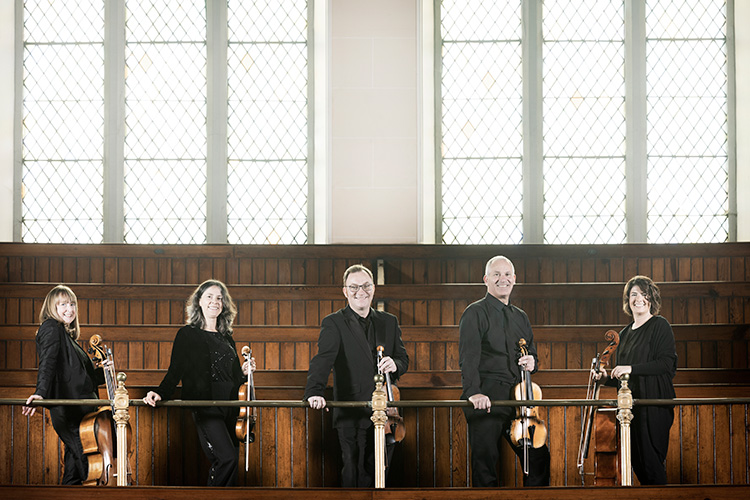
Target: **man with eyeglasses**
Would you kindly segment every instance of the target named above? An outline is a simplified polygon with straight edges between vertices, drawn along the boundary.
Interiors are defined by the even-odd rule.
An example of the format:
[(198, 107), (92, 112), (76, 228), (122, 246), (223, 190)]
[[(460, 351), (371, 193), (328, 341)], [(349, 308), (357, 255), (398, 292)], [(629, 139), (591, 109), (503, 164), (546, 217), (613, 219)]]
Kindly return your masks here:
[[(304, 398), (313, 409), (323, 409), (326, 405), (324, 394), (329, 374), (332, 368), (334, 382), (333, 393), (335, 401), (369, 401), (375, 388), (374, 377), (379, 370), (383, 373), (389, 373), (393, 382), (408, 369), (409, 358), (401, 338), (401, 331), (396, 317), (388, 313), (371, 309), (375, 288), (371, 271), (362, 265), (353, 265), (346, 270), (343, 276), (343, 293), (349, 303), (346, 307), (325, 317), (322, 322), (318, 342), (318, 353), (310, 362)], [(337, 429), (342, 456), (341, 486), (346, 487), (374, 487), (374, 432), (370, 408), (333, 408), (333, 426)], [(377, 346), (384, 346), (384, 356), (378, 363)]]

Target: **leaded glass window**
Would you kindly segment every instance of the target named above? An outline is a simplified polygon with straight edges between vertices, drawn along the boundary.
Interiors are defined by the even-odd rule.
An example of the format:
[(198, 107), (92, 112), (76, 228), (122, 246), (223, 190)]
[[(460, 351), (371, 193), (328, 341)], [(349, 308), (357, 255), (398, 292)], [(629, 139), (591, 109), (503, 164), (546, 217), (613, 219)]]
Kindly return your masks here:
[(548, 0), (544, 2), (543, 25), (543, 107), (544, 243), (625, 243), (625, 121), (624, 106), (625, 96), (624, 63), (624, 7), (622, 1), (583, 0)]
[(722, 242), (728, 240), (728, 185), (729, 169), (728, 158), (726, 5), (724, 0), (647, 0), (646, 5), (647, 34), (648, 190), (648, 241), (659, 243)]
[(125, 157), (125, 243), (206, 243), (206, 23), (205, 2), (201, 0), (173, 0), (163, 3), (158, 10), (151, 3), (130, 0), (127, 4), (126, 36), (126, 112)]
[(522, 104), (520, 0), (484, 1), (444, 0), (442, 4), (442, 73), (441, 82), (442, 104), (442, 242), (467, 244), (518, 243), (522, 242)]
[(24, 242), (101, 243), (103, 232), (103, 88), (104, 7), (102, 1), (52, 2), (45, 0), (25, 0), (24, 5), (24, 35), (22, 211), (22, 238)]
[(308, 146), (307, 95), (307, 2), (296, 0), (274, 0), (247, 2), (229, 1), (228, 98), (228, 179), (227, 194), (228, 216), (228, 238), (230, 243), (305, 243), (307, 239)]

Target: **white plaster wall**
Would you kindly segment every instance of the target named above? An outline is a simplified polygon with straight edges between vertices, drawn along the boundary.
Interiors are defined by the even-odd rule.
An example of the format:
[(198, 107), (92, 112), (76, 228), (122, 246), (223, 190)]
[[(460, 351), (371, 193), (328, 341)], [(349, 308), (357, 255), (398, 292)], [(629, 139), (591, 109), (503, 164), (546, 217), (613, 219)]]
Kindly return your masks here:
[(750, 22), (750, 2), (743, 0), (735, 0), (735, 22), (736, 80), (736, 115), (737, 145), (736, 149), (737, 177), (737, 237), (738, 241), (750, 241), (750, 142), (748, 138), (750, 134), (750, 66), (750, 32), (745, 28)]
[(418, 243), (418, 153), (417, 126), (418, 119), (417, 64), (417, 18), (418, 0), (332, 0), (331, 5), (331, 57), (330, 61), (331, 87), (331, 243)]

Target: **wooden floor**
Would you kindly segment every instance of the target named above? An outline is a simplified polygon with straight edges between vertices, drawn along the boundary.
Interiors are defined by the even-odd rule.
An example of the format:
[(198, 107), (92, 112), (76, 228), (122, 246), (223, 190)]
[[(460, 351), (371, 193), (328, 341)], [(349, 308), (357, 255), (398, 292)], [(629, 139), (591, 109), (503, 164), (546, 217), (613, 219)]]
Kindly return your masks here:
[(266, 500), (290, 500), (315, 498), (319, 500), (406, 500), (429, 499), (457, 500), (498, 499), (529, 500), (543, 498), (554, 500), (575, 500), (585, 498), (604, 498), (608, 500), (631, 499), (668, 500), (707, 499), (713, 500), (746, 499), (750, 494), (750, 486), (732, 485), (719, 485), (711, 486), (701, 485), (689, 486), (676, 485), (659, 487), (599, 487), (595, 488), (563, 487), (512, 489), (455, 488), (447, 489), (400, 489), (378, 490), (367, 489), (279, 488), (216, 488), (160, 487), (88, 488), (77, 486), (0, 486), (0, 498), (32, 500), (36, 499), (77, 500), (102, 496), (106, 493), (108, 500), (129, 499), (170, 500), (202, 499), (214, 497), (224, 500), (255, 498)]

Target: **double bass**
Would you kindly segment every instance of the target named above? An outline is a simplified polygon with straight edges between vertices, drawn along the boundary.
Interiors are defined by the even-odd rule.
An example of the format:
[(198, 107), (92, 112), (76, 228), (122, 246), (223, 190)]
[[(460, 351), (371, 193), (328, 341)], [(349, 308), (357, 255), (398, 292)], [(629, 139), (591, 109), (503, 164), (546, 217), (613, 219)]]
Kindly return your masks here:
[[(254, 427), (257, 419), (256, 412), (256, 407), (252, 407), (252, 412), (250, 407), (240, 407), (240, 412), (235, 425), (235, 433), (238, 440), (245, 441), (245, 471), (249, 471), (249, 444), (255, 441)], [(238, 392), (238, 399), (242, 401), (256, 401), (252, 369), (248, 366), (247, 382), (241, 385)], [(252, 356), (252, 352), (249, 346), (243, 346), (241, 352), (243, 357), (249, 362)]]
[[(385, 427), (386, 444), (390, 444), (402, 441), (404, 439), (406, 432), (404, 421), (396, 407), (388, 407), (386, 410), (387, 421)], [(400, 400), (400, 392), (397, 386), (391, 382), (390, 373), (385, 373), (387, 401), (391, 402)], [(380, 344), (377, 348), (378, 361), (382, 360), (384, 355), (384, 347)]]
[[(88, 462), (88, 472), (87, 479), (83, 481), (83, 485), (112, 486), (117, 486), (117, 428), (113, 417), (114, 409), (111, 405), (101, 407), (97, 410), (84, 416), (79, 426), (79, 432), (84, 454)], [(115, 371), (111, 349), (101, 345), (102, 339), (100, 335), (96, 334), (90, 338), (88, 351), (92, 356), (92, 361), (97, 365), (102, 365), (106, 360), (111, 362), (103, 366), (108, 400), (113, 401), (115, 397), (116, 383)], [(131, 434), (128, 422), (128, 456), (124, 458), (128, 463), (128, 473), (127, 484), (130, 485), (132, 476), (129, 461), (132, 450), (130, 443)]]
[[(598, 411), (596, 406), (583, 407), (581, 423), (581, 435), (577, 463), (582, 485), (585, 485), (584, 461), (588, 456), (592, 434), (596, 426), (599, 435), (607, 435), (610, 441), (614, 440), (617, 426), (612, 423), (612, 418), (608, 420), (600, 417), (595, 426), (595, 418), (604, 414)], [(605, 349), (592, 360), (591, 368), (587, 390), (586, 399), (598, 400), (602, 383), (601, 379), (595, 379), (594, 374), (599, 372), (601, 367), (607, 366), (611, 357), (619, 345), (619, 334), (613, 330), (608, 330), (605, 334), (605, 339), (610, 342)], [(599, 460), (594, 461), (598, 467)], [(612, 473), (616, 474), (617, 466)], [(609, 417), (614, 416), (611, 411)], [(598, 473), (594, 472), (595, 478)]]
[[(533, 405), (516, 407), (517, 417), (511, 422), (510, 433), (512, 445), (523, 447), (523, 469), (524, 475), (529, 475), (529, 447), (540, 448), (545, 445), (548, 433), (544, 422), (539, 416), (538, 407)], [(542, 393), (540, 387), (531, 381), (531, 373), (521, 367), (521, 382), (514, 387), (514, 398), (519, 401), (527, 401), (531, 402), (542, 399)], [(521, 357), (529, 354), (526, 341), (522, 337), (518, 342)]]

